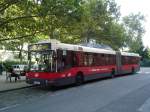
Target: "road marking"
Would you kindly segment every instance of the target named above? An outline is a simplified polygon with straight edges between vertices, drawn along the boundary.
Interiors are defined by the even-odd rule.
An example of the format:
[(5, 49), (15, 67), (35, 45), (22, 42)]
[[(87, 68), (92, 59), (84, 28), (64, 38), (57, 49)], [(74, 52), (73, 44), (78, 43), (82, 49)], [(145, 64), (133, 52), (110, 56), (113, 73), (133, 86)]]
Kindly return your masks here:
[(21, 104), (16, 104), (14, 105), (9, 106), (2, 108), (0, 108), (0, 111), (2, 111), (12, 108), (19, 106)]

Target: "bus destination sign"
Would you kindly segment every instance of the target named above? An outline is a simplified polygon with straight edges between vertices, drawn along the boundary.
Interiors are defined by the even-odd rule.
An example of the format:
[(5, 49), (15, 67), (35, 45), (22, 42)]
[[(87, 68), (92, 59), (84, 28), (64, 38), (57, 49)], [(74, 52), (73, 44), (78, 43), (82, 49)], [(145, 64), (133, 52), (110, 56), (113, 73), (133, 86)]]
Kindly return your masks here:
[(51, 50), (51, 44), (33, 44), (35, 45), (30, 45), (29, 48), (30, 51), (38, 51), (47, 50)]

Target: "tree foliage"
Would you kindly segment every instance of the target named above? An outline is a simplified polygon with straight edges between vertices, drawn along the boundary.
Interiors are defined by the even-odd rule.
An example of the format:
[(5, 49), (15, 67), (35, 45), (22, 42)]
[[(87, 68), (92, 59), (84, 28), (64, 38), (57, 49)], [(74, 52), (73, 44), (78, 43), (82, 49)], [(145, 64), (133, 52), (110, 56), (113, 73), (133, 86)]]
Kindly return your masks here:
[(141, 54), (142, 57), (145, 48), (144, 47), (142, 40), (143, 34), (144, 36), (145, 30), (143, 24), (143, 23), (145, 20), (144, 16), (142, 14), (138, 13), (139, 14), (130, 14), (130, 15), (123, 18), (123, 23), (126, 30), (126, 45), (129, 49), (131, 52), (135, 52)]
[(144, 18), (141, 14), (134, 15), (130, 15), (123, 18), (123, 24), (119, 22), (120, 18), (120, 12), (119, 7), (114, 0), (0, 0), (0, 42), (1, 46), (5, 46), (6, 49), (17, 50), (21, 51), (22, 47), (24, 43), (29, 43), (36, 42), (42, 39), (54, 38), (62, 41), (68, 43), (76, 43), (87, 42), (91, 39), (97, 40), (97, 43), (107, 44), (116, 50), (125, 47), (129, 47), (131, 51), (137, 52), (138, 45), (142, 43), (141, 39), (144, 33), (144, 28), (143, 30), (142, 22)]

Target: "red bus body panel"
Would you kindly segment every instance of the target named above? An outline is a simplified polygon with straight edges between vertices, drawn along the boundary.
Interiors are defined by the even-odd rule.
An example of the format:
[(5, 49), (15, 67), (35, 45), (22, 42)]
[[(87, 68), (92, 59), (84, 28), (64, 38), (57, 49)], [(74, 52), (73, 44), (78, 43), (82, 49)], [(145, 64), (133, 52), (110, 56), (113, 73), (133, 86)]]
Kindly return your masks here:
[[(53, 85), (57, 86), (64, 85), (68, 84), (75, 83), (75, 77), (77, 73), (81, 71), (84, 75), (85, 79), (85, 81), (89, 79), (87, 78), (89, 77), (93, 77), (88, 80), (92, 79), (100, 78), (105, 77), (111, 76), (112, 70), (113, 69), (117, 70), (115, 65), (112, 65), (110, 66), (88, 67), (74, 67), (67, 70), (63, 72), (54, 73), (46, 72), (29, 72), (26, 74), (27, 82), (28, 83), (34, 84), (34, 81), (39, 80), (37, 81), (41, 81), (41, 79), (44, 83), (42, 84), (49, 85)], [(135, 71), (138, 71), (139, 69), (139, 65), (133, 64), (135, 65), (125, 65), (121, 67), (122, 73), (123, 74), (127, 73), (131, 73), (132, 71), (132, 67), (134, 67)], [(127, 72), (122, 72), (124, 71), (129, 71)], [(31, 83), (30, 81), (33, 79), (33, 80)], [(115, 74), (118, 75), (122, 75), (120, 74)]]

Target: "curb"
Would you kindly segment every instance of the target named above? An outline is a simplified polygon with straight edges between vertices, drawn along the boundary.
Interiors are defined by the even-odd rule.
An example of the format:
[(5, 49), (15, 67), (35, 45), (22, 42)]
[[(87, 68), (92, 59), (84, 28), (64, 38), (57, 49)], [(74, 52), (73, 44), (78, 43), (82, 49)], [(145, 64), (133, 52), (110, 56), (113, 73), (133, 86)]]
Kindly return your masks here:
[(5, 93), (6, 92), (19, 90), (29, 88), (35, 87), (35, 85), (28, 85), (30, 86), (19, 87), (21, 88), (16, 88), (5, 90), (0, 90), (0, 93)]

